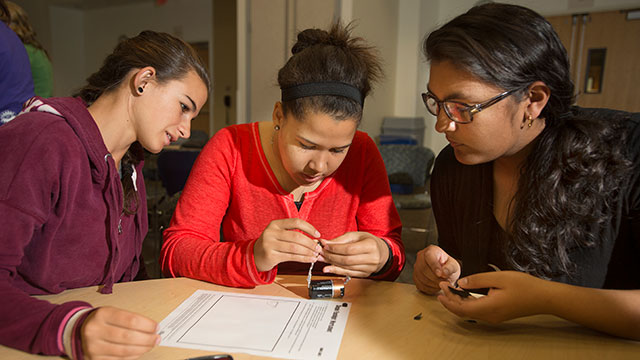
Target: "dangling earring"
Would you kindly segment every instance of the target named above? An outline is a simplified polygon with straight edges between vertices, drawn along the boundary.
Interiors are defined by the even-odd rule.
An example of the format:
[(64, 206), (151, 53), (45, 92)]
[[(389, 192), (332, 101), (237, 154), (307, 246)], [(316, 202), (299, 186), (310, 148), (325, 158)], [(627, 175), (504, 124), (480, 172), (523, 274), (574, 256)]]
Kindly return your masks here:
[(143, 93), (143, 89), (141, 86), (137, 88), (138, 92), (138, 93), (142, 94)]
[(520, 129), (523, 129), (528, 119), (529, 122), (528, 127), (531, 127), (533, 122), (531, 115), (528, 115), (524, 117), (522, 123), (520, 127)]

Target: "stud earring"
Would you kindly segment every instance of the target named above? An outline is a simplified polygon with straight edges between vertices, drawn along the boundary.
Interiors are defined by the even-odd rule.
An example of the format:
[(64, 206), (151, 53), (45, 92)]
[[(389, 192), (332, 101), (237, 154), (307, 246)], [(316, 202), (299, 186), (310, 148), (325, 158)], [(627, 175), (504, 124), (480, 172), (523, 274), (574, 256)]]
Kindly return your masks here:
[(138, 87), (138, 89), (137, 89), (140, 94), (144, 92), (142, 91), (145, 90), (141, 87)]
[(532, 127), (533, 122), (534, 120), (532, 116), (530, 115), (528, 116), (529, 124), (528, 122), (528, 127)]
[(280, 126), (279, 125), (275, 125), (274, 128), (275, 131), (279, 131), (280, 130)]

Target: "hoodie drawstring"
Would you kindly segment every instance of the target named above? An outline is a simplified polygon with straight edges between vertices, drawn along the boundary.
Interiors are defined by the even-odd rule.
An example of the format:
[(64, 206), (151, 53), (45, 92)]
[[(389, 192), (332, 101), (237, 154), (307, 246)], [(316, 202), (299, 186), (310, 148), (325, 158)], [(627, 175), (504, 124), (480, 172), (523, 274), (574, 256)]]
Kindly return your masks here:
[[(114, 270), (116, 262), (118, 237), (118, 233), (122, 233), (121, 220), (120, 215), (117, 215), (118, 220), (116, 224), (116, 216), (114, 216), (114, 208), (107, 207), (107, 212), (109, 228), (108, 234), (109, 234), (108, 242), (110, 250), (110, 255), (108, 261), (108, 270), (103, 282), (103, 287), (99, 290), (103, 294), (108, 294), (112, 293), (112, 289), (115, 281), (114, 278)], [(106, 204), (110, 204), (108, 197), (109, 195), (113, 199), (118, 199), (117, 186), (112, 186), (111, 184), (113, 176), (112, 175), (113, 170), (108, 161), (109, 157), (113, 156), (110, 154), (106, 154), (104, 158), (108, 169), (107, 174), (107, 180), (103, 194)], [(106, 192), (110, 189), (110, 194)]]

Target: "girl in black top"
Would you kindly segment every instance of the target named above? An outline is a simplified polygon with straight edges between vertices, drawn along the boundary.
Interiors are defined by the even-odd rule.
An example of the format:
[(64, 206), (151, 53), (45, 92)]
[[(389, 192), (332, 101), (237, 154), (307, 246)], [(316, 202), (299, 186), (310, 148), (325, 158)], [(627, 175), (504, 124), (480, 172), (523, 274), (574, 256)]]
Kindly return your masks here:
[[(496, 322), (534, 314), (551, 314), (618, 336), (640, 339), (640, 263), (637, 258), (640, 252), (640, 114), (572, 107), (574, 91), (566, 52), (550, 24), (538, 14), (524, 7), (502, 4), (488, 4), (475, 7), (431, 33), (424, 43), (424, 50), (430, 62), (428, 92), (422, 95), (428, 110), (437, 117), (436, 130), (445, 134), (450, 144), (439, 155), (432, 175), (431, 190), (440, 246), (431, 246), (419, 252), (414, 271), (414, 280), (418, 289), (429, 294), (442, 293), (437, 297), (449, 310), (461, 316)], [(489, 288), (487, 296), (476, 299), (458, 297), (447, 287), (457, 282), (458, 286), (468, 289)]]

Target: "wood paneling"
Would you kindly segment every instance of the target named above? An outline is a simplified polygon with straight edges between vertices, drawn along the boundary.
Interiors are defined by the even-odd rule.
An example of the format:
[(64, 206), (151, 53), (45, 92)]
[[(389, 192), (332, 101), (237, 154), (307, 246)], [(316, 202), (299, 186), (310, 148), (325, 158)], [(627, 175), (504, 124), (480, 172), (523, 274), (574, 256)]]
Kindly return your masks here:
[[(577, 16), (578, 20), (575, 25), (575, 35), (573, 41), (574, 53), (571, 60), (573, 79), (577, 86), (577, 104), (586, 107), (598, 107), (640, 112), (640, 92), (638, 88), (640, 84), (640, 32), (640, 20), (626, 20), (626, 13), (622, 11), (611, 11), (588, 14), (583, 22), (583, 16)], [(588, 67), (588, 53), (590, 49), (602, 49), (606, 49), (606, 55), (603, 75), (602, 92), (593, 94), (584, 92)], [(547, 18), (549, 22), (553, 25), (565, 47), (571, 51), (572, 15)], [(575, 79), (575, 70), (579, 63), (579, 73)], [(580, 47), (581, 37), (585, 38), (581, 41), (584, 46)]]
[[(208, 98), (197, 117), (194, 118), (191, 123), (191, 131), (197, 130), (201, 130), (210, 135), (209, 124), (209, 113), (210, 109), (209, 102)], [(209, 46), (207, 42), (190, 43), (190, 45), (194, 48), (205, 65), (209, 74), (211, 80), (211, 73), (209, 70)]]

